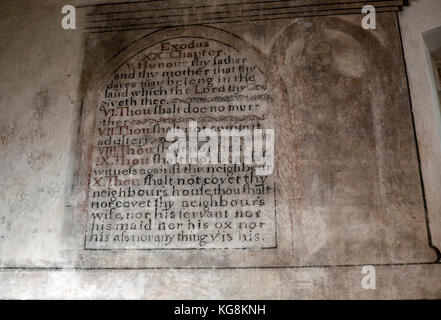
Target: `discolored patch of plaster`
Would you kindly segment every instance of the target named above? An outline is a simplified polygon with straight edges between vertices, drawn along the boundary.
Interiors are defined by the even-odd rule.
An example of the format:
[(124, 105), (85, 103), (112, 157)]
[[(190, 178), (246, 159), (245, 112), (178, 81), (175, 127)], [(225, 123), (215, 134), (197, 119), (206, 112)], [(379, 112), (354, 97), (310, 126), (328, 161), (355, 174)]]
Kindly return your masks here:
[(10, 138), (16, 134), (16, 125), (14, 124), (9, 124), (0, 127), (0, 144), (1, 146), (5, 146), (8, 145)]
[(354, 82), (361, 77), (365, 73), (366, 65), (368, 64), (368, 60), (365, 56), (365, 50), (356, 39), (340, 31), (334, 30), (325, 30), (324, 33), (328, 36), (331, 49), (331, 55), (333, 59), (335, 68), (342, 74), (354, 78)]
[(44, 151), (33, 151), (28, 154), (27, 159), (27, 163), (31, 168), (33, 170), (38, 172), (39, 171), (48, 165), (50, 161), (53, 157), (51, 154)]
[(47, 88), (39, 91), (35, 96), (33, 102), (33, 114), (36, 119), (40, 121), (42, 121), (45, 115), (48, 113), (50, 105), (50, 101), (49, 92)]

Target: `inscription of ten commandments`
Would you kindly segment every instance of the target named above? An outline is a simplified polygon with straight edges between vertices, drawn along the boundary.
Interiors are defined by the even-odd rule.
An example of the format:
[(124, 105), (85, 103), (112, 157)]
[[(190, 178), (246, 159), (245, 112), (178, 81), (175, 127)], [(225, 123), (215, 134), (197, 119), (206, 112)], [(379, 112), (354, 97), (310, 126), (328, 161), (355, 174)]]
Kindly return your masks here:
[[(162, 41), (144, 50), (119, 67), (101, 90), (95, 117), (94, 137), (88, 196), (88, 218), (85, 249), (189, 249), (272, 248), (277, 247), (274, 172), (268, 175), (256, 175), (256, 164), (225, 162), (205, 164), (191, 162), (170, 164), (166, 156), (169, 147), (173, 142), (165, 138), (170, 129), (180, 129), (189, 136), (189, 122), (197, 123), (196, 131), (208, 128), (217, 133), (227, 129), (247, 130), (261, 129), (273, 126), (268, 113), (274, 101), (267, 87), (265, 76), (245, 54), (230, 46), (215, 40), (195, 37), (182, 37)], [(198, 141), (198, 148), (205, 142)]]

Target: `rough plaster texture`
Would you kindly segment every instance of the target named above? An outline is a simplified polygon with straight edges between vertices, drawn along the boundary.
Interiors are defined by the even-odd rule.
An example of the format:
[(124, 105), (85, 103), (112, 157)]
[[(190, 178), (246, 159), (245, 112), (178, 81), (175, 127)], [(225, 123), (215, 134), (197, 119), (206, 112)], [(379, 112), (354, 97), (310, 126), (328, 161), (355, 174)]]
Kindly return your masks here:
[[(428, 247), (416, 154), (412, 141), (411, 122), (404, 75), (398, 33), (381, 32), (377, 39), (388, 47), (396, 61), (382, 60), (380, 64), (390, 64), (398, 71), (390, 80), (396, 91), (389, 94), (383, 85), (381, 96), (403, 111), (394, 130), (404, 130), (401, 145), (394, 152), (401, 152), (399, 169), (378, 185), (390, 191), (386, 200), (377, 199), (376, 183), (368, 178), (376, 172), (368, 166), (353, 174), (348, 181), (362, 181), (365, 192), (362, 200), (371, 197), (377, 205), (393, 213), (412, 213), (416, 216), (378, 218), (379, 208), (363, 208), (355, 196), (349, 206), (358, 210), (359, 221), (347, 235), (341, 225), (349, 220), (346, 216), (326, 222), (302, 218), (297, 222), (295, 255), (268, 262), (262, 258), (257, 266), (267, 265), (268, 269), (211, 269), (212, 265), (187, 257), (189, 262), (209, 269), (176, 269), (165, 263), (162, 270), (92, 270), (97, 266), (118, 267), (127, 265), (142, 268), (148, 266), (138, 257), (131, 255), (115, 259), (115, 255), (85, 255), (76, 245), (83, 230), (78, 230), (77, 196), (72, 191), (80, 132), (81, 102), (86, 88), (79, 87), (95, 64), (108, 59), (120, 48), (143, 35), (140, 31), (124, 33), (114, 46), (114, 33), (85, 42), (80, 31), (64, 31), (59, 27), (60, 5), (56, 0), (37, 5), (24, 1), (19, 4), (4, 3), (7, 18), (1, 21), (2, 31), (0, 57), (0, 106), (2, 113), (0, 120), (1, 165), (0, 205), (0, 261), (3, 268), (0, 272), (1, 298), (8, 298), (362, 298), (441, 298), (441, 267), (429, 263), (436, 259), (435, 252)], [(429, 98), (427, 66), (420, 33), (440, 25), (440, 8), (436, 1), (416, 1), (400, 15), (423, 172), (433, 245), (440, 245), (440, 225), (439, 164), (439, 113)], [(346, 79), (357, 79), (366, 71), (350, 57), (363, 57), (363, 45), (337, 33), (338, 45), (354, 51), (347, 57), (337, 51), (336, 66), (328, 65), (323, 76), (329, 85), (338, 78), (337, 86), (345, 86)], [(293, 22), (281, 20), (271, 23), (272, 33), (266, 23), (246, 28), (239, 24), (228, 26), (228, 30), (239, 34), (266, 54), (271, 54), (271, 43)], [(333, 183), (325, 173), (314, 178), (305, 174), (299, 179), (306, 184), (301, 189), (310, 203), (298, 202), (305, 208), (330, 210), (333, 189), (319, 188)], [(308, 118), (308, 89), (293, 98), (304, 122), (326, 133), (326, 122), (336, 122), (348, 112), (324, 115), (316, 120)], [(286, 76), (294, 87), (317, 85), (318, 90), (327, 91), (326, 87), (314, 82), (314, 74), (321, 74), (316, 64), (303, 57), (293, 61), (279, 59), (275, 65), (284, 65), (313, 76), (300, 84)], [(317, 135), (301, 150), (304, 161), (318, 165), (327, 157), (326, 146)], [(361, 266), (350, 266), (364, 263), (392, 264), (377, 267), (377, 290), (369, 291), (361, 289)], [(329, 26), (336, 26), (331, 18), (318, 23), (299, 23), (303, 32), (319, 39)], [(321, 45), (304, 48), (317, 62), (327, 58), (323, 54), (332, 44)], [(382, 103), (357, 94), (355, 87), (351, 103), (378, 105)], [(379, 28), (396, 27), (393, 13), (378, 21)], [(360, 241), (353, 249), (344, 243), (346, 236), (351, 240), (351, 233), (373, 243)], [(331, 89), (316, 106), (338, 101)], [(358, 145), (339, 145), (336, 139), (333, 145), (348, 154)], [(342, 27), (361, 18), (348, 16), (338, 20)], [(394, 145), (397, 137), (393, 135), (377, 140)], [(335, 249), (336, 255), (320, 254), (320, 248)], [(220, 259), (220, 264), (236, 267), (238, 262)], [(382, 130), (363, 127), (366, 135), (378, 133)], [(308, 248), (305, 239), (313, 237), (316, 248)], [(372, 230), (364, 234), (356, 230), (362, 224)], [(301, 268), (270, 268), (275, 266), (305, 265)], [(375, 239), (382, 245), (395, 244), (393, 249), (377, 246)], [(99, 48), (85, 58), (86, 48)], [(282, 210), (290, 204), (288, 192), (285, 204), (279, 204)], [(343, 127), (341, 134), (354, 131), (352, 127)], [(396, 241), (401, 239), (409, 244), (400, 246)], [(375, 235), (375, 225), (384, 231)], [(369, 149), (370, 140), (361, 139)], [(311, 193), (305, 186), (312, 181)], [(317, 159), (308, 159), (306, 155), (316, 155)], [(402, 194), (408, 196), (402, 206)], [(344, 266), (331, 267), (326, 264), (339, 264)], [(386, 116), (374, 111), (373, 116)], [(342, 207), (337, 207), (333, 209), (338, 214)], [(353, 116), (365, 117), (362, 112)], [(361, 157), (369, 160), (370, 154)], [(387, 160), (382, 167), (387, 169)]]
[[(426, 192), (426, 197), (430, 221), (436, 226), (441, 225), (441, 205), (440, 201), (441, 195), (440, 191), (441, 183), (440, 167), (441, 163), (441, 108), (436, 93), (431, 65), (427, 55), (428, 51), (423, 39), (424, 32), (440, 27), (441, 23), (441, 13), (439, 9), (439, 3), (435, 1), (415, 1), (412, 6), (412, 10), (405, 10), (401, 16), (404, 52), (406, 58), (410, 89), (417, 133), (420, 149), (421, 164)], [(433, 233), (433, 238), (438, 244), (441, 240), (441, 233), (439, 228), (434, 228)]]

